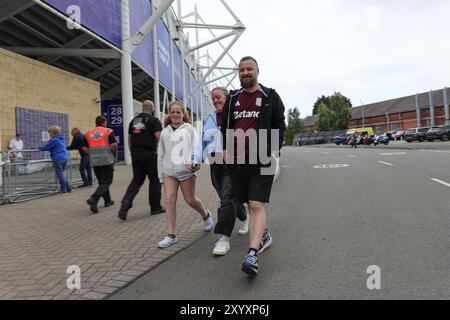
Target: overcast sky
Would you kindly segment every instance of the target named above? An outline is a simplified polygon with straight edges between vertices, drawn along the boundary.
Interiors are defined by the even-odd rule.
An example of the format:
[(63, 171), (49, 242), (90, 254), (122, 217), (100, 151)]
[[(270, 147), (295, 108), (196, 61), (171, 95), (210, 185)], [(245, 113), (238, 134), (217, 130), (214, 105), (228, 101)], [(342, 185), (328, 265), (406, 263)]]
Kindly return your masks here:
[[(320, 95), (330, 95), (338, 91), (350, 98), (354, 106), (376, 102), (443, 88), (450, 85), (450, 37), (449, 24), (450, 0), (319, 0), (315, 1), (297, 0), (268, 1), (264, 0), (227, 0), (227, 2), (246, 27), (246, 31), (230, 51), (236, 60), (246, 55), (252, 55), (258, 60), (260, 69), (260, 83), (277, 89), (287, 108), (299, 107), (302, 117), (311, 115), (314, 102)], [(219, 0), (183, 0), (183, 15), (189, 13), (197, 3), (199, 12), (208, 23), (219, 24), (234, 23), (232, 19)], [(228, 60), (223, 60), (223, 65), (233, 64)], [(201, 40), (207, 40), (206, 34), (201, 34)], [(190, 30), (190, 37), (192, 42), (194, 31)], [(214, 52), (214, 47), (209, 47), (210, 52)], [(235, 81), (234, 85), (239, 87), (239, 82)]]

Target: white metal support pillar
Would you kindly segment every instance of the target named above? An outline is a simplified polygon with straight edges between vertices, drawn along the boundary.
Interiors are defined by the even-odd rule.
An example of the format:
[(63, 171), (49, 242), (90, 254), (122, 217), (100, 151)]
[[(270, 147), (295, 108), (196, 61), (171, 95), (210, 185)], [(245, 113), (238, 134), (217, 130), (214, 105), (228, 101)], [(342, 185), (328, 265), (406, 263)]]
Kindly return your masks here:
[[(170, 59), (171, 68), (172, 82), (171, 80), (172, 93), (171, 97), (170, 102), (174, 102), (176, 98), (176, 88), (175, 75), (175, 71), (174, 46), (172, 39), (169, 41)], [(169, 24), (169, 30), (173, 29), (172, 28), (173, 23), (172, 19), (167, 19), (167, 20)]]
[(122, 46), (121, 69), (122, 91), (123, 124), (124, 156), (126, 165), (131, 165), (131, 156), (129, 152), (128, 135), (127, 127), (133, 117), (133, 92), (132, 73), (131, 50), (130, 28), (129, 9), (129, 0), (121, 0), (122, 33)]
[[(156, 30), (155, 26), (158, 20), (170, 6), (174, 0), (166, 0), (162, 1), (159, 7), (133, 37), (131, 37), (130, 30), (129, 0), (121, 0), (122, 37), (122, 55), (121, 59), (122, 101), (123, 110), (124, 154), (126, 164), (131, 164), (131, 157), (129, 153), (129, 148), (126, 128), (133, 118), (133, 90), (132, 75), (131, 54), (142, 42), (152, 29)], [(158, 95), (158, 100), (155, 101), (155, 115), (159, 116), (160, 111), (159, 108), (159, 81), (154, 80), (158, 87), (155, 91), (155, 96)], [(155, 73), (158, 71), (157, 67)]]
[[(195, 5), (194, 9), (195, 19), (195, 23), (197, 24), (199, 20), (199, 16), (197, 8), (197, 5)], [(199, 46), (199, 29), (196, 29), (195, 35), (196, 41), (196, 46)], [(200, 54), (199, 50), (197, 50), (196, 55), (196, 60), (197, 64), (199, 64), (200, 58)], [(202, 114), (203, 116), (202, 112), (198, 112), (200, 113), (197, 118), (197, 121), (201, 121), (201, 123), (203, 123)], [(197, 80), (199, 77), (199, 75), (198, 68), (196, 74)], [(202, 110), (200, 106), (198, 110)]]
[(159, 79), (159, 66), (158, 55), (159, 57), (158, 50), (158, 40), (157, 29), (155, 26), (153, 29), (153, 42), (154, 64), (154, 99), (155, 113), (155, 117), (161, 120), (160, 103)]
[[(186, 108), (187, 106), (188, 108), (187, 97), (186, 83), (185, 60), (185, 49), (184, 38), (182, 29), (179, 29), (178, 34), (179, 32), (179, 43), (182, 59), (181, 68), (182, 80), (183, 98), (183, 102)], [(177, 13), (179, 18), (183, 17), (182, 16), (181, 7), (181, 0), (177, 0)], [(192, 107), (191, 110), (192, 111)], [(192, 116), (192, 112), (191, 113)]]

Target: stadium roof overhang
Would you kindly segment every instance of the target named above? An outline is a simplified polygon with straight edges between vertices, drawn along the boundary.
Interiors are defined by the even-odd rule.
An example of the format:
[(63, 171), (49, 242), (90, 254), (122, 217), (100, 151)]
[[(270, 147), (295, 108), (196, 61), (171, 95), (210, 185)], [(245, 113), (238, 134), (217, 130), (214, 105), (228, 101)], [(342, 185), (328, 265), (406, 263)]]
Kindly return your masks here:
[[(53, 66), (99, 82), (103, 99), (113, 99), (121, 97), (121, 75), (120, 50), (99, 37), (83, 28), (79, 29), (68, 29), (67, 20), (47, 10), (32, 0), (16, 0), (14, 1), (3, 1), (0, 5), (0, 47), (40, 61)], [(133, 84), (133, 96), (137, 100), (153, 99), (153, 78), (133, 62), (132, 70)]]

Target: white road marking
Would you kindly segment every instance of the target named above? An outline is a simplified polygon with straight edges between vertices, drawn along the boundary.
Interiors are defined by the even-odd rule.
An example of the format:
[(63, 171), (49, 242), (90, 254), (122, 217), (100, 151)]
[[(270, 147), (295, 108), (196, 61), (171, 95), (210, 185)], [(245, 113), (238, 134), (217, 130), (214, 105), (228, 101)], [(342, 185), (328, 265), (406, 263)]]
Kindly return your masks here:
[(422, 149), (419, 151), (427, 152), (442, 153), (450, 153), (450, 151), (438, 150), (428, 150)]
[(285, 165), (281, 166), (281, 168), (290, 168), (293, 166), (289, 165)]
[(347, 164), (330, 164), (326, 165), (320, 165), (313, 167), (316, 168), (323, 169), (327, 169), (340, 168), (349, 167), (349, 165)]
[(432, 178), (431, 180), (435, 182), (439, 183), (449, 188), (450, 188), (450, 183), (448, 183), (438, 179)]
[(386, 162), (382, 161), (378, 161), (379, 163), (384, 164), (390, 166), (395, 166), (393, 164)]
[(345, 155), (348, 157), (355, 158), (360, 158), (358, 156), (350, 155)]
[(395, 155), (405, 155), (408, 153), (404, 152), (397, 152), (395, 153), (381, 153), (380, 156)]

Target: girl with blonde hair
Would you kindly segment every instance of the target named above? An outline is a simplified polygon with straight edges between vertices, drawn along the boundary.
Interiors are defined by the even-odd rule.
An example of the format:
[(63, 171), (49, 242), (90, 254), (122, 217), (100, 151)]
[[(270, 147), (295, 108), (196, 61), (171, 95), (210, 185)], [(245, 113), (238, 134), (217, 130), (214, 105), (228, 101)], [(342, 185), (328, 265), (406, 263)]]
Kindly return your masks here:
[(161, 182), (164, 186), (164, 190), (166, 207), (166, 218), (168, 230), (168, 234), (163, 240), (158, 243), (158, 248), (165, 248), (177, 242), (175, 226), (176, 218), (176, 208), (178, 189), (180, 188), (186, 203), (201, 215), (205, 231), (210, 231), (213, 226), (213, 222), (211, 212), (207, 210), (201, 200), (195, 196), (196, 174), (190, 171), (192, 154), (195, 146), (195, 131), (190, 122), (189, 116), (183, 104), (175, 100), (169, 106), (169, 113), (164, 122), (165, 127), (162, 131), (158, 149), (158, 174)]

